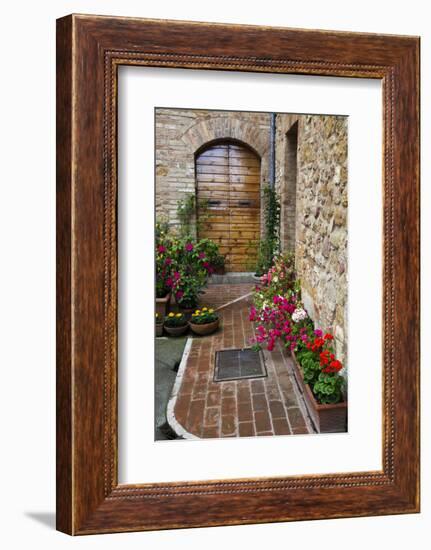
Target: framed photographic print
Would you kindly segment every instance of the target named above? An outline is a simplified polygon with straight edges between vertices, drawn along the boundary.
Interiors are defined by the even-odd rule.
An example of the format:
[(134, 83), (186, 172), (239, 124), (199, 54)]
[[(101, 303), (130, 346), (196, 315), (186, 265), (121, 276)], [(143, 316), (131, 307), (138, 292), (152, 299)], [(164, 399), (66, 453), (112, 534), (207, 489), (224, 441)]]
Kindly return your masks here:
[(57, 528), (69, 535), (419, 512), (419, 39), (415, 37), (75, 15), (57, 21)]

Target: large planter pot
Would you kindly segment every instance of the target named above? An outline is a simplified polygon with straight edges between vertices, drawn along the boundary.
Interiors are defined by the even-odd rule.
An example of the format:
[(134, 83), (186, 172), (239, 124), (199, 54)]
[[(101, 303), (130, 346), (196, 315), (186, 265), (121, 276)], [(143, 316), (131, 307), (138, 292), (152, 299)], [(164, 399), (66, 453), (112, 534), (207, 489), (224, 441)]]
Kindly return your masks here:
[(347, 401), (343, 401), (335, 404), (319, 404), (316, 400), (308, 384), (306, 384), (303, 377), (302, 370), (298, 362), (294, 352), (292, 352), (292, 356), (294, 368), (294, 375), (297, 385), (303, 396), (306, 407), (310, 417), (316, 429), (320, 433), (338, 433), (347, 431)]
[(155, 326), (156, 327), (155, 330), (156, 337), (159, 337), (163, 335), (163, 323), (156, 323)]
[(169, 327), (165, 325), (164, 329), (169, 335), (174, 336), (179, 336), (183, 335), (187, 331), (189, 327), (188, 323), (184, 325), (177, 327)]
[(163, 319), (166, 315), (167, 314), (167, 310), (171, 295), (170, 291), (165, 297), (159, 298), (156, 297), (156, 311), (159, 315), (159, 317)]
[(195, 334), (203, 336), (208, 335), (213, 333), (218, 329), (219, 325), (219, 319), (216, 320), (210, 323), (202, 324), (197, 324), (190, 322), (190, 326), (192, 330)]

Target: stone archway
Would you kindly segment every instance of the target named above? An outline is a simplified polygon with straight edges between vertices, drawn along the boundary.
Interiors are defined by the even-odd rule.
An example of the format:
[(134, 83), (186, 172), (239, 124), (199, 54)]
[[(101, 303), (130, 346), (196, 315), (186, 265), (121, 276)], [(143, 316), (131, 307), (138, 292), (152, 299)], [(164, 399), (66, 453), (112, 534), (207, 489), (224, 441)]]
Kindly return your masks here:
[[(198, 232), (199, 238), (207, 238), (218, 244), (220, 252), (225, 258), (225, 267), (228, 272), (245, 272), (253, 270), (257, 259), (257, 244), (260, 233), (260, 184), (261, 162), (256, 152), (242, 142), (230, 139), (213, 141), (201, 148), (196, 155), (196, 185)], [(199, 223), (204, 217), (204, 222)]]
[(268, 134), (257, 125), (238, 117), (241, 113), (221, 113), (214, 112), (213, 116), (200, 121), (189, 128), (182, 136), (182, 140), (194, 154), (206, 144), (216, 140), (225, 139), (237, 140), (246, 144), (256, 152), (263, 161), (264, 158), (266, 164), (269, 144)]

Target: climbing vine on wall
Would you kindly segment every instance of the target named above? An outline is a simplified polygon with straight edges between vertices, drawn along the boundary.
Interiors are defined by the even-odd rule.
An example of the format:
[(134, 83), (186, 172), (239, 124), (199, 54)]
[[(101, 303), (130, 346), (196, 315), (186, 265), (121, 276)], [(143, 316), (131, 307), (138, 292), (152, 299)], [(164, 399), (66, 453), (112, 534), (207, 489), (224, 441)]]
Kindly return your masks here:
[(274, 256), (280, 252), (280, 201), (277, 193), (272, 186), (266, 185), (263, 190), (263, 205), (264, 227), (264, 235), (259, 244), (258, 257), (256, 268), (256, 274), (261, 275), (266, 272), (272, 266)]

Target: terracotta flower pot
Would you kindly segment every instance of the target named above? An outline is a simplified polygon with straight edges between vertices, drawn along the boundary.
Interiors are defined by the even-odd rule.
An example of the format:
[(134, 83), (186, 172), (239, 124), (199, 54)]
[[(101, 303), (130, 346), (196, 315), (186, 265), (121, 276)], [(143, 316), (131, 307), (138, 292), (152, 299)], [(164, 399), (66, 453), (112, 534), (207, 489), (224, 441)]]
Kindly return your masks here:
[(171, 327), (164, 325), (164, 329), (169, 335), (174, 336), (180, 336), (185, 333), (188, 329), (189, 328), (189, 324), (187, 322), (186, 324), (181, 326)]
[(195, 334), (203, 336), (208, 335), (213, 333), (218, 329), (219, 325), (219, 318), (214, 321), (209, 323), (203, 324), (197, 324), (190, 322), (190, 326), (192, 330)]
[(335, 404), (319, 404), (316, 400), (312, 391), (309, 385), (305, 383), (303, 376), (302, 370), (297, 360), (295, 353), (292, 351), (292, 356), (294, 368), (294, 376), (298, 387), (302, 394), (310, 417), (316, 429), (320, 433), (335, 433), (347, 431), (347, 401), (343, 401)]
[(155, 331), (156, 337), (159, 337), (163, 335), (163, 323), (156, 323), (155, 326)]
[(156, 310), (155, 312), (159, 314), (159, 317), (163, 319), (166, 316), (169, 302), (170, 301), (171, 293), (169, 292), (165, 297), (159, 298), (156, 297)]

